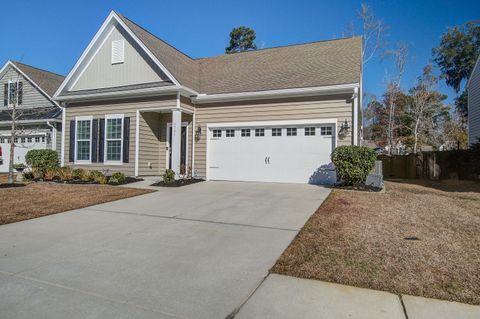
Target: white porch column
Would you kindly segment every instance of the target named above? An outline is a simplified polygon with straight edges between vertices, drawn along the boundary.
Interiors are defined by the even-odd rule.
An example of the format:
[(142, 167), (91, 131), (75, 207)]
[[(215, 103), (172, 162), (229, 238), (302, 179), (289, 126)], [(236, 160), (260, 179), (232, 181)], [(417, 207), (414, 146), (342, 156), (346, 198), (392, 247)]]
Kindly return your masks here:
[(172, 112), (172, 134), (171, 138), (172, 142), (171, 149), (171, 157), (172, 169), (175, 173), (177, 178), (180, 172), (181, 158), (181, 126), (182, 122), (181, 117), (181, 111), (178, 109), (173, 109)]

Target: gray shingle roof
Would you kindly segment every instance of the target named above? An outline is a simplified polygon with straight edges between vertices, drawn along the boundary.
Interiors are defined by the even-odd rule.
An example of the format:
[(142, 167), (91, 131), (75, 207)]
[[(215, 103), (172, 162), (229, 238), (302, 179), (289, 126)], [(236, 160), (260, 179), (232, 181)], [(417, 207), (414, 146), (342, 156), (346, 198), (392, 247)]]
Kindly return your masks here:
[(361, 51), (362, 42), (360, 37), (349, 38), (278, 47), (233, 54), (228, 54), (207, 58), (193, 59), (168, 44), (122, 15), (117, 13), (120, 18), (180, 83), (201, 93), (214, 94), (295, 88), (334, 85), (338, 84), (359, 83), (361, 78)]
[(48, 94), (50, 98), (52, 97), (63, 81), (65, 77), (54, 73), (15, 61), (11, 62), (22, 71), (46, 93)]
[[(61, 115), (61, 110), (57, 107), (49, 107), (45, 108), (21, 109), (18, 111), (22, 113), (18, 116), (17, 120), (23, 121), (24, 120), (46, 120), (56, 118)], [(12, 120), (11, 114), (11, 110), (0, 110), (0, 122), (8, 121)]]

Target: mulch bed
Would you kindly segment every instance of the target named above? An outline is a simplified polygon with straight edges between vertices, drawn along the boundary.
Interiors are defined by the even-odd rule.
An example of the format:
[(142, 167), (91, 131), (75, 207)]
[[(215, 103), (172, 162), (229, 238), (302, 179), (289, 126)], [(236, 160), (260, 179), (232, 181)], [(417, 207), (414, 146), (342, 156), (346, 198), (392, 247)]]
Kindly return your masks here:
[(179, 187), (193, 184), (205, 181), (202, 179), (178, 179), (171, 183), (164, 183), (163, 181), (152, 184), (151, 186), (168, 187)]
[(151, 192), (153, 190), (137, 189), (122, 187), (116, 187), (108, 185), (85, 185), (63, 184), (48, 182), (29, 183), (26, 187), (0, 188), (0, 224), (6, 224), (34, 218), (76, 209), (107, 202), (140, 195)]
[(305, 225), (271, 270), (276, 273), (392, 292), (475, 304), (480, 304), (480, 183), (458, 181), (450, 183), (441, 182), (407, 181), (402, 183), (386, 181), (386, 192), (378, 193), (334, 190)]

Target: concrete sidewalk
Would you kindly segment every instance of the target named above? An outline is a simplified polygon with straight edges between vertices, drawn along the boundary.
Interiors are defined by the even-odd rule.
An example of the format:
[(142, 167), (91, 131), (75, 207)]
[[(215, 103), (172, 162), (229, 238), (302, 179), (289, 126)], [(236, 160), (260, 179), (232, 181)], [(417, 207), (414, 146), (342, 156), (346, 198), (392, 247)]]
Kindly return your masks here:
[(400, 296), (386, 292), (348, 286), (314, 280), (310, 280), (274, 274), (270, 274), (243, 306), (234, 319), (266, 318), (285, 319), (289, 318), (316, 319), (330, 318), (341, 319), (428, 319), (432, 318), (439, 319), (467, 319), (480, 318), (480, 306), (476, 306), (444, 301), (411, 296)]

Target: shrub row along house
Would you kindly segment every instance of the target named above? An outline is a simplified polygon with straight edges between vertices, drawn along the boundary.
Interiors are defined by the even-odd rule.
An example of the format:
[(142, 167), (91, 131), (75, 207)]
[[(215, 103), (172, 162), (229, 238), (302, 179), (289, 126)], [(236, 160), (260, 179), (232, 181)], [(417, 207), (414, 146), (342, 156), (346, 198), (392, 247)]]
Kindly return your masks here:
[(220, 56), (194, 59), (176, 49), (120, 14), (112, 11), (52, 98), (63, 107), (62, 122), (62, 165), (109, 171), (119, 171), (131, 176), (160, 175), (170, 168), (178, 175), (191, 174), (196, 177), (217, 180), (316, 183), (329, 173), (321, 169), (330, 163), (330, 154), (337, 145), (358, 145), (361, 138), (361, 82), (362, 76), (361, 39), (357, 37), (264, 49)]

